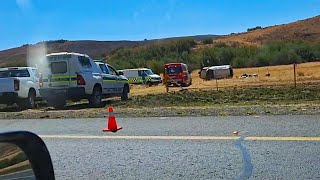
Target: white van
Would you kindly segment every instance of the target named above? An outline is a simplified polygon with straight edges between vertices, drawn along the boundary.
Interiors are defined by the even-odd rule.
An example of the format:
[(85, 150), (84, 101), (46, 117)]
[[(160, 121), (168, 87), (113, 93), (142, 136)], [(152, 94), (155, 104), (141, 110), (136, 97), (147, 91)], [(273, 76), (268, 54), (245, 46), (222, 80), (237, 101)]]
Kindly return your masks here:
[(41, 96), (51, 105), (56, 108), (61, 108), (65, 106), (66, 100), (79, 101), (82, 99), (88, 99), (90, 105), (94, 107), (99, 107), (103, 97), (120, 96), (122, 100), (127, 100), (130, 89), (128, 81), (125, 77), (120, 75), (117, 71), (110, 66), (108, 68), (109, 74), (103, 73), (100, 67), (87, 55), (83, 54), (62, 52), (63, 53), (54, 53), (46, 55), (48, 69), (42, 69), (43, 77), (43, 86), (40, 90)]
[(147, 84), (150, 86), (155, 85), (159, 85), (157, 84), (162, 83), (161, 77), (158, 75), (153, 73), (151, 69), (145, 68), (139, 68), (135, 69), (127, 69), (119, 70), (120, 73), (121, 71), (124, 75), (124, 76), (128, 78), (130, 84)]

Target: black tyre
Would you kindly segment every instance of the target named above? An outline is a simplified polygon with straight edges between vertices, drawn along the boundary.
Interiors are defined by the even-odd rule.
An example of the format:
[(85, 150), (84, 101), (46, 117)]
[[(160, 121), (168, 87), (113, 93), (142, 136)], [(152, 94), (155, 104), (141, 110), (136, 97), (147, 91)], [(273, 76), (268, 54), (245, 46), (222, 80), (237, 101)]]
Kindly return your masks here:
[(121, 98), (122, 101), (125, 101), (129, 99), (129, 86), (125, 85), (123, 89), (123, 90)]
[(35, 102), (36, 94), (34, 90), (30, 90), (28, 94), (28, 98), (24, 99), (20, 102), (19, 101), (18, 106), (22, 109), (33, 109), (35, 106)]
[(100, 107), (102, 103), (102, 92), (101, 88), (97, 87), (96, 86), (93, 90), (93, 92), (89, 99), (88, 98), (89, 104), (92, 107)]
[(189, 86), (185, 83), (182, 83), (181, 86), (182, 87), (186, 87)]
[(149, 81), (145, 83), (147, 84), (146, 85), (150, 87), (154, 84), (153, 83)]

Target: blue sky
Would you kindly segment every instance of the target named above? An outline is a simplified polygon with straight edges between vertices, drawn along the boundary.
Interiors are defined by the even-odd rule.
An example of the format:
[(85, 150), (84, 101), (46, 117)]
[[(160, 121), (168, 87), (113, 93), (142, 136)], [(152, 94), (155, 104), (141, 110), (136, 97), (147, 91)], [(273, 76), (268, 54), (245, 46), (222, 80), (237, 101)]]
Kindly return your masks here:
[(196, 35), (203, 34), (228, 34), (234, 32), (242, 32), (251, 27), (260, 26), (266, 26), (287, 23), (306, 18), (315, 16), (320, 14), (320, 0), (1, 0), (0, 5), (0, 50), (21, 46), (22, 44), (33, 43), (46, 40), (66, 39), (69, 40), (139, 40), (178, 36)]

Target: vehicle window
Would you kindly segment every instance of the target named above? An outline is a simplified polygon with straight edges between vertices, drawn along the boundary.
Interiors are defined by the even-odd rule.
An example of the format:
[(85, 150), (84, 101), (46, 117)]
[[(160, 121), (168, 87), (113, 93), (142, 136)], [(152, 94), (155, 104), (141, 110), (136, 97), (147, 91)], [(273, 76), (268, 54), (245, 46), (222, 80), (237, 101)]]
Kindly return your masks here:
[(118, 75), (118, 74), (114, 68), (108, 65), (109, 71), (111, 75)]
[(0, 71), (0, 78), (4, 78), (8, 77), (8, 71)]
[(99, 64), (99, 66), (101, 70), (104, 74), (109, 74), (109, 71), (107, 67), (105, 67), (107, 66), (103, 64)]
[(0, 71), (0, 78), (15, 77), (30, 77), (30, 75), (27, 69), (23, 70), (10, 70)]
[(89, 59), (83, 56), (79, 56), (78, 59), (79, 62), (83, 68), (91, 68), (92, 66)]
[(40, 74), (39, 73), (36, 69), (32, 69), (32, 71), (34, 75), (36, 78), (40, 78)]
[(153, 74), (152, 70), (144, 70), (144, 73), (147, 75), (153, 75), (154, 73)]
[(188, 69), (186, 65), (185, 65), (183, 69), (184, 71), (188, 71)]
[(167, 68), (167, 73), (172, 74), (176, 74), (182, 72), (182, 68), (180, 66), (178, 67), (171, 67)]
[(67, 71), (67, 63), (65, 61), (62, 61), (58, 62), (52, 62), (51, 65), (51, 70), (52, 74), (57, 74), (66, 73)]

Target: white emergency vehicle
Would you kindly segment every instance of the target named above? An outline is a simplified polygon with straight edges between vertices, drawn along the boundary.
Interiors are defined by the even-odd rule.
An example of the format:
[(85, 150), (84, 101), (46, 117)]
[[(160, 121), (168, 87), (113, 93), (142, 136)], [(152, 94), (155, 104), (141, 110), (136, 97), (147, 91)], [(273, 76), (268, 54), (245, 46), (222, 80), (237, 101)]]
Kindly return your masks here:
[(40, 99), (39, 89), (42, 84), (40, 74), (37, 68), (29, 67), (10, 67), (6, 68), (0, 68), (0, 104), (4, 104), (9, 105), (17, 103), (19, 107), (25, 109), (29, 109), (34, 108), (35, 104), (35, 100)]
[(57, 108), (61, 108), (65, 106), (66, 100), (79, 101), (82, 99), (88, 99), (90, 105), (94, 107), (100, 107), (103, 98), (107, 97), (120, 96), (122, 100), (127, 100), (129, 95), (130, 90), (128, 81), (125, 77), (121, 75), (113, 68), (107, 65), (101, 65), (94, 62), (88, 55), (76, 53), (60, 52), (62, 53), (57, 53), (47, 54), (46, 57), (48, 65), (48, 70), (43, 70), (43, 88), (40, 89), (40, 93), (45, 100), (49, 103), (47, 104)]
[(124, 75), (124, 76), (128, 78), (130, 84), (146, 84), (150, 86), (155, 85), (159, 85), (157, 84), (162, 83), (161, 77), (158, 75), (153, 73), (151, 69), (145, 68), (138, 68), (134, 69), (127, 69), (119, 70), (120, 73), (121, 71)]

